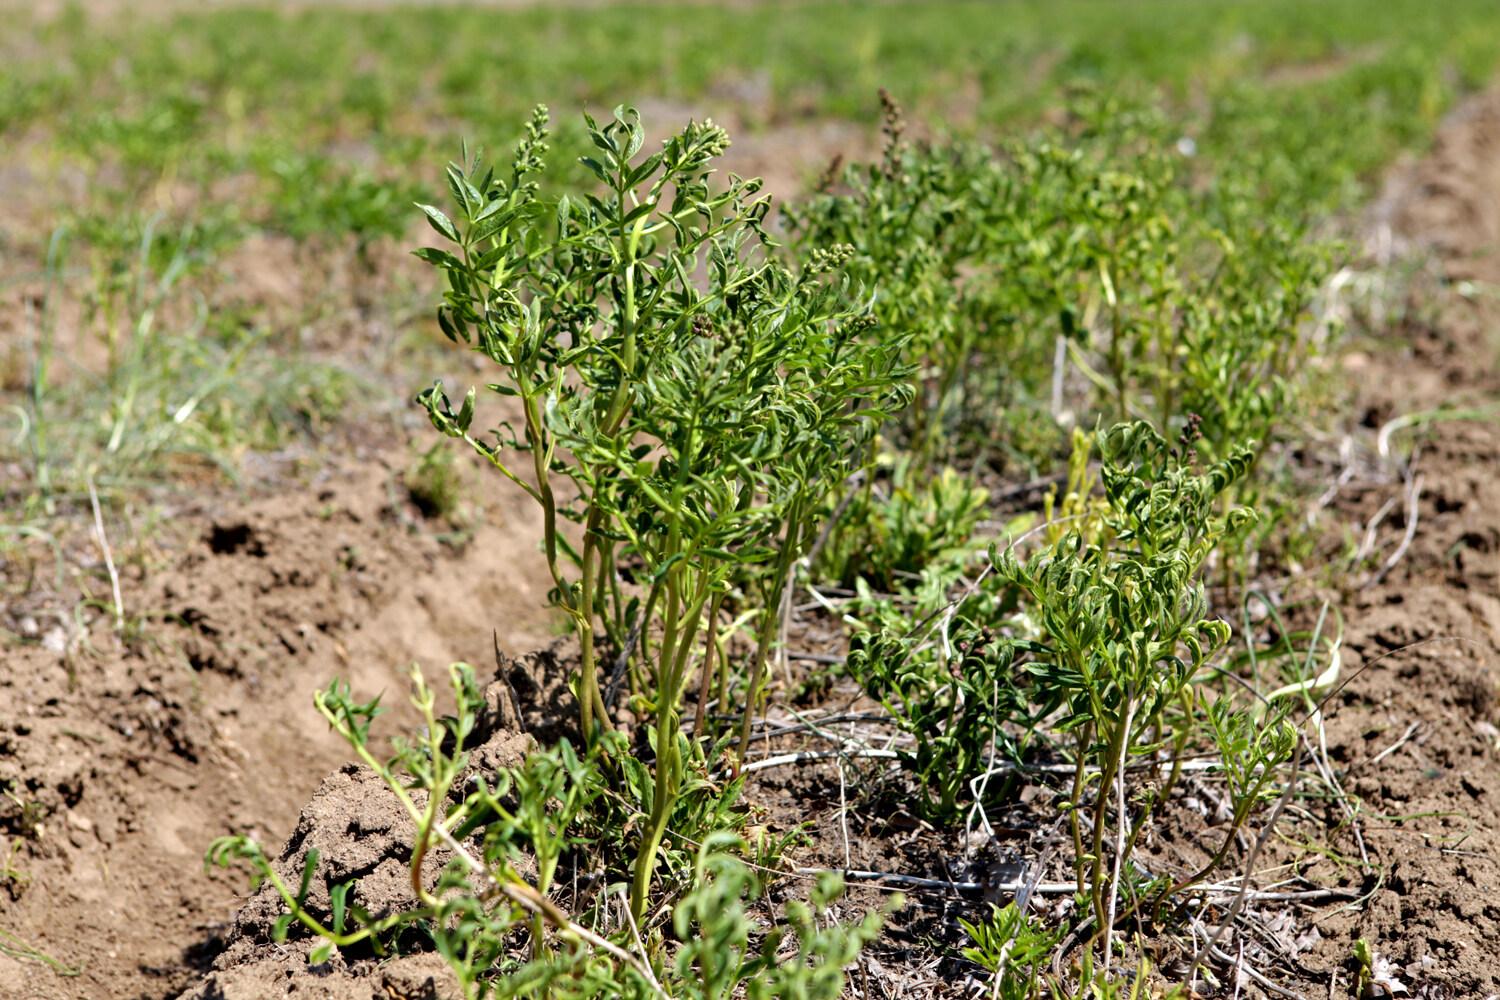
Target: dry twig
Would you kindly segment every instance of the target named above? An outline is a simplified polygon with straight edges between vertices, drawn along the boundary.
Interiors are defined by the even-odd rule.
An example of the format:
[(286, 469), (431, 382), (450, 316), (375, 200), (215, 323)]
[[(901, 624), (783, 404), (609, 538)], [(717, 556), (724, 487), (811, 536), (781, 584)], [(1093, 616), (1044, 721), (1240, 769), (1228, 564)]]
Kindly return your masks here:
[(123, 631), (124, 623), (123, 602), (118, 573), (112, 557), (112, 552), (105, 532), (99, 500), (91, 476), (86, 481), (92, 509), (96, 538), (100, 547), (110, 581), (115, 614), (115, 627), (117, 631)]

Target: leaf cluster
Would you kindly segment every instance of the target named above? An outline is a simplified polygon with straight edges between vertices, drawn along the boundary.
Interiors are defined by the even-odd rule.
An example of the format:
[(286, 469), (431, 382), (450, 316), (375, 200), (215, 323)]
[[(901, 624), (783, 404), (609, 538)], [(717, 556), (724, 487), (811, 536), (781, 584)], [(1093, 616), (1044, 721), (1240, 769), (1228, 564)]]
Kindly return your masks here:
[[(547, 114), (538, 109), (505, 175), (471, 157), (447, 171), (457, 222), (438, 207), (421, 206), (433, 229), (455, 246), (418, 250), (448, 281), (438, 322), (450, 338), (470, 345), (493, 363), (499, 378), (488, 389), (520, 404), (522, 430), (503, 424), (488, 438), (475, 434), (476, 391), (470, 390), (457, 412), (439, 385), (420, 397), (437, 429), (465, 440), (541, 506), (555, 602), (572, 620), (583, 654), (577, 685), (584, 739), (610, 716), (600, 686), (595, 634), (601, 628), (628, 675), (636, 712), (654, 718), (655, 778), (636, 869), (632, 905), (640, 920), (659, 846), (685, 779), (678, 716), (688, 677), (700, 669), (706, 692), (719, 611), (731, 596), (761, 618), (741, 730), (746, 733), (790, 569), (814, 540), (818, 504), (869, 455), (868, 443), (887, 415), (904, 404), (903, 336), (873, 337), (867, 294), (841, 271), (851, 252), (840, 245), (811, 251), (798, 263), (774, 257), (762, 223), (769, 206), (756, 181), (731, 176), (721, 188), (711, 182), (711, 163), (727, 147), (727, 134), (711, 122), (693, 123), (645, 156), (645, 131), (635, 112), (620, 107), (608, 123), (585, 119), (594, 151), (582, 161), (599, 186), (580, 198), (543, 199), (533, 178), (545, 165)], [(581, 543), (559, 528), (560, 517), (581, 526)], [(531, 459), (529, 474), (513, 463), (522, 455)]]

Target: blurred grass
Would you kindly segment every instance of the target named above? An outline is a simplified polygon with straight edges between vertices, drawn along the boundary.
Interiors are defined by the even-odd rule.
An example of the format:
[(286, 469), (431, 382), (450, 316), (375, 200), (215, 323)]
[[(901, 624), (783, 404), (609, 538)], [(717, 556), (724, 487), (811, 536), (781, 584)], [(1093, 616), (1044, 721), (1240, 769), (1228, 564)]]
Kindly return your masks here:
[(347, 219), (349, 197), (309, 195), (342, 185), (403, 211), (410, 185), (431, 185), (425, 163), (456, 148), (459, 140), (507, 142), (534, 103), (549, 103), (570, 126), (578, 106), (602, 112), (621, 101), (665, 100), (682, 106), (733, 110), (742, 127), (764, 128), (812, 117), (874, 121), (876, 88), (887, 86), (915, 113), (966, 131), (992, 132), (1042, 117), (1079, 83), (1138, 96), (1148, 92), (1196, 117), (1213, 119), (1212, 141), (1243, 146), (1245, 120), (1260, 114), (1310, 124), (1303, 134), (1288, 128), (1285, 144), (1314, 142), (1313, 123), (1336, 124), (1353, 173), (1367, 172), (1418, 136), (1452, 97), (1487, 80), (1500, 46), (1495, 5), (1477, 0), (1366, 2), (1362, 0), (1130, 0), (1012, 0), (1003, 2), (761, 4), (748, 7), (616, 5), (585, 9), (540, 5), (531, 9), (400, 8), (369, 11), (327, 8), (285, 12), (241, 6), (159, 16), (91, 18), (77, 8), (51, 22), (9, 28), (11, 56), (0, 87), (0, 137), (40, 129), (52, 154), (91, 173), (88, 197), (145, 198), (164, 180), (208, 192), (223, 176), (249, 172), (265, 182), (249, 217), (305, 238), (320, 226), (307, 201), (321, 202), (328, 229)]
[[(552, 104), (561, 127), (554, 160), (567, 163), (579, 140), (576, 111), (638, 101), (727, 118), (739, 134), (837, 118), (875, 126), (877, 88), (890, 88), (931, 131), (998, 137), (1053, 118), (1069, 92), (1082, 88), (1163, 106), (1206, 166), (1233, 157), (1267, 204), (1295, 203), (1302, 214), (1333, 214), (1357, 204), (1380, 169), (1401, 150), (1420, 146), (1459, 96), (1486, 83), (1500, 55), (1500, 17), (1492, 0), (1319, 0), (1008, 0), (992, 3), (939, 1), (698, 6), (317, 8), (289, 12), (249, 6), (93, 17), (77, 5), (54, 19), (12, 15), (0, 39), (0, 203), (0, 307), (9, 313), (0, 363), (0, 467), (12, 469), (1, 503), (34, 503), (38, 491), (73, 490), (85, 475), (122, 486), (179, 479), (183, 462), (232, 474), (241, 453), (314, 437), (348, 413), (393, 404), (401, 392), (356, 393), (352, 371), (369, 365), (370, 337), (411, 338), (406, 318), (423, 316), (426, 291), (395, 263), (413, 220), (412, 200), (437, 198), (441, 164), (463, 140), (505, 146), (535, 102)], [(298, 278), (248, 295), (239, 285), (247, 258), (259, 272)]]

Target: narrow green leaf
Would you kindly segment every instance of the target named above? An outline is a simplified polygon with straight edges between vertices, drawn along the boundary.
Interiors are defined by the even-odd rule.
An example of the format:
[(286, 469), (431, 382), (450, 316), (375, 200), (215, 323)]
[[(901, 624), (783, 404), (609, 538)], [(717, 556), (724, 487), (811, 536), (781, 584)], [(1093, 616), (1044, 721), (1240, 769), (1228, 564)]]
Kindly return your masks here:
[(422, 210), (427, 217), (431, 226), (441, 235), (456, 243), (461, 243), (459, 233), (447, 215), (434, 206), (417, 203), (417, 207)]

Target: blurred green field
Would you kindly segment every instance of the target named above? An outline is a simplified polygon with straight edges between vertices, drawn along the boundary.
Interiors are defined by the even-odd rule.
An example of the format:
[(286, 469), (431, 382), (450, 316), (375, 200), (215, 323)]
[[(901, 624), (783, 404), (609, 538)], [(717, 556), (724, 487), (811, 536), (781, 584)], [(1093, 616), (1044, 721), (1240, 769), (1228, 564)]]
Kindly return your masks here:
[(1456, 95), (1486, 79), (1500, 50), (1490, 4), (1473, 0), (1444, 3), (1274, 0), (1262, 3), (1185, 0), (1017, 2), (764, 5), (731, 8), (622, 5), (496, 10), (437, 7), (365, 11), (331, 8), (286, 13), (236, 6), (200, 12), (90, 18), (81, 7), (43, 25), (12, 21), (5, 33), (0, 128), (13, 156), (30, 148), (48, 168), (72, 164), (88, 173), (88, 185), (56, 205), (59, 220), (90, 211), (119, 216), (152, 207), (144, 194), (166, 177), (208, 199), (225, 178), (248, 173), (264, 184), (265, 206), (241, 197), (241, 221), (303, 235), (382, 228), (375, 202), (388, 193), (392, 215), (403, 213), (409, 189), (432, 187), (431, 159), (454, 151), (459, 140), (505, 142), (536, 102), (552, 105), (577, 139), (573, 108), (602, 112), (620, 102), (668, 101), (692, 110), (731, 112), (740, 129), (768, 129), (810, 118), (875, 119), (875, 89), (886, 86), (916, 115), (957, 130), (991, 135), (1043, 118), (1068, 89), (1083, 85), (1135, 97), (1157, 97), (1202, 129), (1206, 148), (1330, 162), (1328, 186), (1376, 167), (1404, 144), (1417, 140)]
[(713, 115), (755, 150), (742, 168), (773, 172), (780, 197), (811, 181), (841, 145), (875, 148), (879, 87), (892, 91), (922, 134), (1003, 140), (1056, 121), (1065, 102), (1082, 92), (1163, 112), (1209, 178), (1218, 162), (1235, 164), (1237, 183), (1311, 221), (1352, 207), (1398, 151), (1419, 146), (1454, 100), (1488, 80), (1500, 50), (1490, 2), (1168, 0), (1015, 2), (860, 3), (484, 8), (441, 6), (280, 10), (247, 6), (93, 14), (75, 4), (57, 16), (13, 15), (0, 38), (0, 295), (5, 296), (0, 388), (13, 425), (0, 454), (24, 473), (9, 479), (8, 500), (21, 502), (87, 471), (103, 482), (156, 481), (173, 454), (232, 473), (246, 448), (271, 448), (330, 421), (392, 357), (424, 339), (429, 278), (404, 257), (417, 217), (410, 204), (439, 197), (442, 165), (465, 140), (477, 146), (506, 146), (536, 102), (552, 106), (558, 124), (553, 161), (567, 168), (583, 139), (578, 112), (635, 102), (662, 131), (691, 116)]

